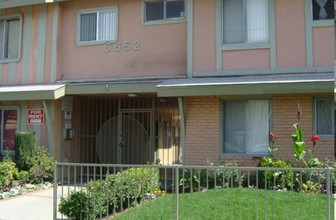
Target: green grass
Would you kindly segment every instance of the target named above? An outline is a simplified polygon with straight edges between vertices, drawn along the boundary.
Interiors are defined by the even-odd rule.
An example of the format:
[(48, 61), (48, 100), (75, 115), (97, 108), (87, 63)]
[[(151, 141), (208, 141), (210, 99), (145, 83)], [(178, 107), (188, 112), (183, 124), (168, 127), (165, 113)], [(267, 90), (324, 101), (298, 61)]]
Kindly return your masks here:
[[(230, 219), (234, 220), (239, 219), (290, 219), (288, 220), (297, 219), (315, 219), (319, 220), (326, 219), (327, 212), (326, 209), (326, 195), (305, 194), (294, 192), (285, 192), (253, 189), (241, 188), (235, 188), (233, 189), (215, 189), (201, 192), (181, 194), (179, 198), (179, 219), (187, 220), (204, 219), (214, 220), (217, 219)], [(139, 205), (115, 216), (109, 219), (152, 219), (156, 220), (165, 219), (176, 219), (176, 196), (172, 194), (167, 195)]]

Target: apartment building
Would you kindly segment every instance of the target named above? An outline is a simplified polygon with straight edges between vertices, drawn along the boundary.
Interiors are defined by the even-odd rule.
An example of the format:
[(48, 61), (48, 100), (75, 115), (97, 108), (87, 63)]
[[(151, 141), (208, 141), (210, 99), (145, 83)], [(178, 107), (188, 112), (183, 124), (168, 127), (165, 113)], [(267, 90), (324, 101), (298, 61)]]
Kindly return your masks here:
[(317, 134), (321, 137), (314, 154), (322, 160), (334, 159), (334, 2), (330, 0), (125, 0), (72, 0), (54, 1), (30, 0), (4, 1), (0, 2), (0, 92), (1, 152), (13, 149), (13, 135), (15, 131), (35, 131), (39, 143), (48, 147), (49, 151), (57, 160), (73, 162), (141, 164), (158, 160), (163, 164), (195, 164), (202, 165), (208, 162), (234, 161), (243, 166), (256, 165), (262, 157), (268, 155), (269, 132), (276, 134), (276, 144), (282, 146), (276, 156), (294, 162), (292, 137), (293, 124), (297, 122), (297, 105), (301, 107), (302, 115), (300, 119), (306, 143), (310, 147), (310, 135)]

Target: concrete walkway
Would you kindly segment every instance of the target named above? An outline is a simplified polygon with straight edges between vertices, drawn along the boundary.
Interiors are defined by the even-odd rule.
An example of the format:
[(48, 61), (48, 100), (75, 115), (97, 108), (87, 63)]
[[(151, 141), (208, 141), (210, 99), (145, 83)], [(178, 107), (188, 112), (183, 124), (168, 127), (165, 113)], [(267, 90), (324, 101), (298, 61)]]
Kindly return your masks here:
[(4, 200), (0, 200), (0, 220), (53, 220), (53, 188), (49, 188), (51, 189), (41, 190), (10, 198)]

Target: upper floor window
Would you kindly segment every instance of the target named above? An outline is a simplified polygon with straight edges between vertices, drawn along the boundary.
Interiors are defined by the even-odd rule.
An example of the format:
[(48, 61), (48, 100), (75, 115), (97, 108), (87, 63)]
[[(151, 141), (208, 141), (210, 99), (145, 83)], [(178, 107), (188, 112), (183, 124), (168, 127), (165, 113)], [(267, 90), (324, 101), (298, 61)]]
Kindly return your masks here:
[(312, 0), (312, 4), (313, 20), (318, 20), (333, 19), (334, 17), (334, 9), (333, 0)]
[(84, 10), (79, 11), (78, 16), (78, 25), (79, 29), (78, 36), (78, 44), (91, 44), (100, 43), (108, 41), (117, 41), (118, 25), (118, 10), (116, 6), (111, 8), (104, 8)]
[(320, 99), (315, 99), (314, 108), (314, 122), (315, 120), (314, 127), (314, 132), (319, 135), (333, 135), (334, 128), (333, 125), (333, 121), (334, 121), (333, 117), (334, 113), (334, 102), (332, 98), (322, 98)]
[(185, 14), (185, 9), (184, 0), (145, 0), (144, 3), (144, 21), (146, 22), (159, 21), (165, 21), (178, 20), (185, 19), (184, 12)]
[(269, 14), (268, 10), (269, 2), (268, 0), (223, 0), (223, 14), (223, 44), (242, 43), (262, 43), (269, 42)]
[(269, 137), (271, 116), (271, 102), (268, 100), (241, 100), (237, 101), (223, 101), (222, 106), (222, 119), (223, 117), (222, 126), (222, 153), (227, 154), (236, 154), (259, 155), (264, 155), (268, 154)]
[(20, 15), (14, 15), (10, 16), (1, 16), (0, 19), (0, 62), (12, 61), (19, 60), (20, 56), (21, 36), (22, 16)]

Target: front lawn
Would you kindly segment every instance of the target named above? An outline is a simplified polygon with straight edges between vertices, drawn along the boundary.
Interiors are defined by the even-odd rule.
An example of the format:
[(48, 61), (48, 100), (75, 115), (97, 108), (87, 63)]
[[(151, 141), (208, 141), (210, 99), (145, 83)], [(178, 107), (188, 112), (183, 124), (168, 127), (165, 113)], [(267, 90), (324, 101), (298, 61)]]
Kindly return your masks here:
[[(187, 220), (198, 219), (207, 219), (211, 220), (218, 219), (317, 219), (321, 220), (326, 218), (327, 213), (326, 208), (326, 194), (308, 194), (286, 191), (288, 192), (265, 190), (246, 188), (233, 188), (229, 189), (214, 189), (203, 192), (189, 193), (179, 195), (179, 219)], [(168, 194), (156, 199), (152, 200), (125, 211), (109, 219), (153, 219), (157, 220), (162, 219), (176, 219), (176, 196), (172, 194)]]

